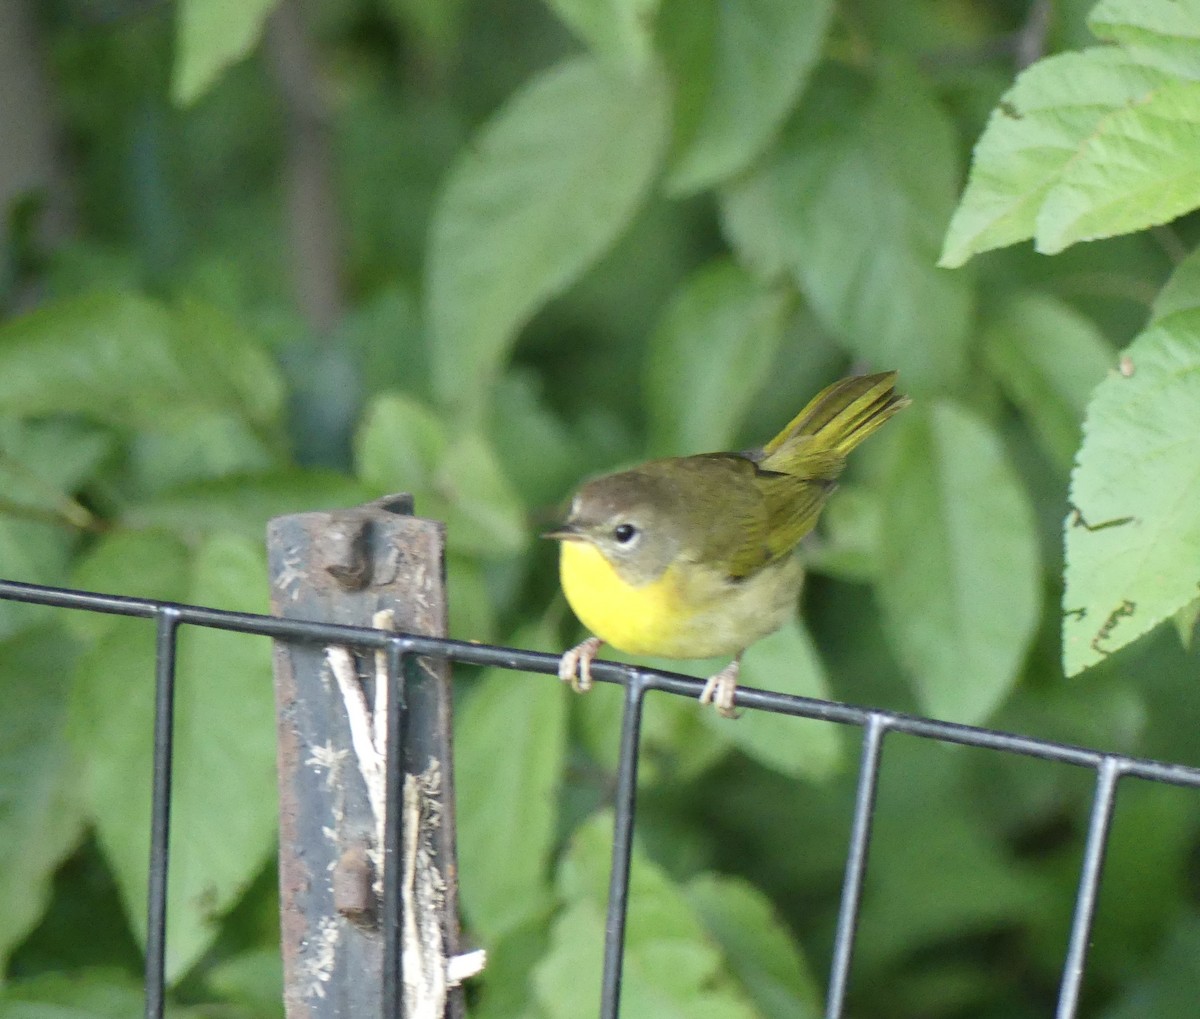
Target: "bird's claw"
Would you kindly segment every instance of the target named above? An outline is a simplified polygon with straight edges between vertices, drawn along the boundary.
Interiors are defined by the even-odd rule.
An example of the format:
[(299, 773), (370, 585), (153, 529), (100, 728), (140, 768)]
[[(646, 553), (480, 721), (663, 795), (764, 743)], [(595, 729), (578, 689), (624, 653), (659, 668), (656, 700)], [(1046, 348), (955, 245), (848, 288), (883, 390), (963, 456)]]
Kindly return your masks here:
[(568, 682), (576, 693), (585, 693), (592, 687), (591, 666), (603, 642), (598, 637), (589, 637), (562, 655), (559, 663), (558, 674), (561, 681)]
[(723, 669), (708, 678), (699, 698), (699, 702), (703, 705), (712, 704), (723, 718), (735, 719), (741, 715), (734, 708), (735, 696), (740, 665), (740, 661), (736, 659)]

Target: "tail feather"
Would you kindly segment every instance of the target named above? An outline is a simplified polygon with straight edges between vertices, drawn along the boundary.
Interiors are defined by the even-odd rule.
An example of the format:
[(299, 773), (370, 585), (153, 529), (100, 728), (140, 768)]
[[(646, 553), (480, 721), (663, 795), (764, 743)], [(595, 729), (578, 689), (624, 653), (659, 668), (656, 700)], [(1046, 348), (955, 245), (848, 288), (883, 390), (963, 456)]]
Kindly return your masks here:
[(778, 435), (765, 445), (758, 460), (764, 469), (787, 473), (806, 473), (806, 467), (819, 468), (814, 472), (818, 477), (827, 476), (830, 460), (836, 463), (833, 476), (840, 470), (840, 461), (898, 411), (909, 405), (910, 399), (895, 391), (897, 372), (890, 371), (870, 375), (854, 376), (835, 382), (819, 393)]

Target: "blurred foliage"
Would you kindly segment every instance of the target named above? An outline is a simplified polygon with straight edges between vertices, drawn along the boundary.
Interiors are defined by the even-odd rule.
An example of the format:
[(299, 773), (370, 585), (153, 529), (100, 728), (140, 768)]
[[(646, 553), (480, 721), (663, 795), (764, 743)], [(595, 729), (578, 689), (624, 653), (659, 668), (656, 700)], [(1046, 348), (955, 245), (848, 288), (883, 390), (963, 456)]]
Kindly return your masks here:
[[(811, 546), (802, 617), (746, 656), (747, 684), (874, 704), (1197, 764), (1200, 489), (1200, 259), (1194, 209), (1200, 202), (1200, 14), (1169, 0), (940, 0), (252, 0), (27, 0), (74, 225), (52, 242), (37, 232), (37, 188), (0, 210), (0, 575), (265, 612), (264, 524), (271, 515), (350, 504), (402, 489), (447, 524), (453, 636), (556, 651), (579, 639), (555, 586), (553, 550), (532, 540), (581, 477), (654, 455), (761, 444), (819, 387), (849, 370), (895, 368), (917, 404), (858, 455)], [(758, 1018), (819, 1014), (855, 781), (853, 735), (820, 723), (751, 715), (731, 724), (657, 694), (648, 700), (623, 1014)], [(144, 622), (0, 605), (0, 1018), (129, 1016), (140, 1010), (153, 633)], [(852, 985), (852, 1014), (900, 1019), (1030, 1019), (1052, 1013), (1090, 800), (1089, 775), (1058, 765), (890, 738)], [(610, 688), (574, 699), (546, 680), (460, 671), (457, 746), (464, 924), (492, 961), (470, 992), (473, 1014), (494, 1019), (573, 1017), (595, 1009), (620, 699)], [(273, 864), (273, 714), (266, 642), (189, 630), (181, 642), (169, 951), (172, 1015), (259, 1019), (282, 1014)], [(1128, 786), (1120, 798), (1086, 987), (1089, 1016), (1193, 1016), (1200, 907), (1195, 871), (1200, 805), (1189, 791)]]

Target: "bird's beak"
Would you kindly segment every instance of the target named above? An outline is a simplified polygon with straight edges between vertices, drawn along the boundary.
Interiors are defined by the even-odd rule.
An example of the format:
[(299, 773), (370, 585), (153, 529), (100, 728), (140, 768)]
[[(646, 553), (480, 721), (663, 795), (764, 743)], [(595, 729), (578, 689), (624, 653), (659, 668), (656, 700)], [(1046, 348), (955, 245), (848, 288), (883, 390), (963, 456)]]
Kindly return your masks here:
[(580, 541), (585, 540), (583, 534), (579, 531), (575, 525), (568, 522), (552, 530), (544, 533), (540, 536), (547, 539), (565, 541)]

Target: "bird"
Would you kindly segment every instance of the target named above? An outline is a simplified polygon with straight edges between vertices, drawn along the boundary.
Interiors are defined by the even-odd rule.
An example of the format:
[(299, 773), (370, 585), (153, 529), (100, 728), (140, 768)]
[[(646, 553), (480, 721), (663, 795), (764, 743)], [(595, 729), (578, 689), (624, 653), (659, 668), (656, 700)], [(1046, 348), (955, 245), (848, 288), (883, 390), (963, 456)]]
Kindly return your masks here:
[(562, 589), (574, 613), (591, 635), (561, 656), (557, 674), (579, 693), (592, 687), (591, 666), (603, 643), (633, 655), (688, 659), (732, 656), (731, 663), (707, 679), (699, 699), (726, 717), (736, 717), (735, 700), (741, 657), (749, 646), (779, 628), (794, 612), (805, 572), (796, 547), (814, 527), (843, 470), (849, 453), (912, 400), (896, 392), (896, 371), (849, 376), (824, 388), (771, 440), (758, 449), (663, 458), (589, 480), (576, 490), (564, 522), (542, 536), (560, 542), (559, 572)]

